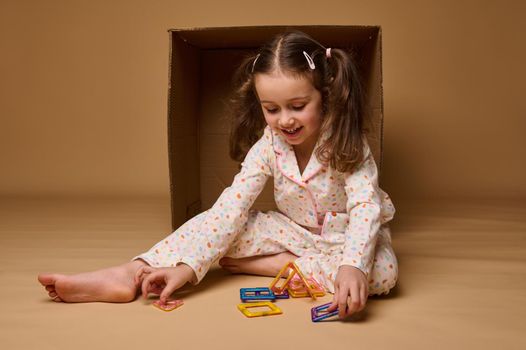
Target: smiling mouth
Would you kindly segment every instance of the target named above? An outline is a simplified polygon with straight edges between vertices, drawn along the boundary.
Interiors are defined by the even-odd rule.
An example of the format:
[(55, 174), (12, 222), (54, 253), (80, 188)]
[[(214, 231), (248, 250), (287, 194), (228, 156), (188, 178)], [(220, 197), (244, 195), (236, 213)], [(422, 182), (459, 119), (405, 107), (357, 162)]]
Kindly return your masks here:
[(288, 134), (293, 135), (297, 133), (298, 131), (302, 129), (302, 126), (299, 127), (294, 129), (280, 129), (284, 132)]

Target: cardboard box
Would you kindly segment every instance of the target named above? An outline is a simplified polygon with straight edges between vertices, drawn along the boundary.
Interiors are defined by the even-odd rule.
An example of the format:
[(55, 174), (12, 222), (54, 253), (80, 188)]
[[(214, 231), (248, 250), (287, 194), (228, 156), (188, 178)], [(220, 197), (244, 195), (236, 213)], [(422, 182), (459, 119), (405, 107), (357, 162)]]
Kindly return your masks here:
[[(253, 52), (276, 34), (290, 28), (302, 30), (327, 47), (353, 48), (362, 74), (366, 93), (365, 109), (367, 137), (379, 169), (381, 165), (383, 113), (381, 44), (381, 28), (377, 26), (259, 26), (251, 27), (169, 29), (170, 50), (168, 106), (168, 127), (169, 161), (172, 225), (174, 230), (196, 214), (211, 207), (224, 189), (231, 184), (234, 176), (239, 170), (239, 164), (229, 158), (228, 145), (230, 123), (225, 113), (225, 105), (232, 86), (232, 74), (245, 53)], [(270, 180), (252, 208), (267, 210), (276, 208), (273, 198), (273, 184)]]

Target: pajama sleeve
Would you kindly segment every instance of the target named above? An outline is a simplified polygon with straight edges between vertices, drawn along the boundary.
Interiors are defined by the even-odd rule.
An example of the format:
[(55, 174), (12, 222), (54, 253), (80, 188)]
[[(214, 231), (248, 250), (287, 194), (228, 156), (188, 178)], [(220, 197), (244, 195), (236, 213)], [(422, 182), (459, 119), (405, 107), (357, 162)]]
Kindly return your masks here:
[(339, 265), (349, 265), (358, 268), (368, 276), (371, 271), (375, 254), (375, 248), (379, 230), (381, 223), (381, 191), (378, 186), (378, 174), (376, 164), (367, 142), (365, 144), (364, 161), (361, 166), (352, 173), (346, 174), (345, 179), (345, 191), (347, 195), (347, 200), (346, 209), (349, 216), (349, 224), (346, 229), (345, 234), (345, 241), (343, 251), (343, 258)]
[(246, 224), (249, 210), (255, 200), (263, 189), (268, 178), (272, 173), (269, 160), (269, 155), (272, 149), (270, 130), (266, 128), (263, 136), (252, 146), (242, 163), (240, 172), (235, 176), (232, 184), (224, 190), (207, 214), (200, 228), (200, 233), (194, 239), (193, 245), (195, 254), (181, 258), (181, 262), (190, 266), (196, 274), (197, 278), (196, 284), (202, 280), (212, 264), (227, 252), (230, 246)]

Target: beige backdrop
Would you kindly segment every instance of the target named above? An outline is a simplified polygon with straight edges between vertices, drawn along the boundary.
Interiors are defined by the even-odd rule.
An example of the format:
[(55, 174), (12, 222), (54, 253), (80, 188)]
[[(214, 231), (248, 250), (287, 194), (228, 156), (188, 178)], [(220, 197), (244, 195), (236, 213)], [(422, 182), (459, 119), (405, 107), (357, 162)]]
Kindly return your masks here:
[(526, 166), (524, 160), (526, 121), (524, 90), (526, 52), (523, 19), (526, 8), (524, 1), (286, 1), (40, 1), (0, 0), (0, 195), (169, 195), (166, 132), (168, 41), (167, 29), (175, 27), (281, 24), (370, 24), (382, 26), (385, 118), (385, 147), (382, 186), (394, 199), (425, 197), (522, 197), (526, 195)]

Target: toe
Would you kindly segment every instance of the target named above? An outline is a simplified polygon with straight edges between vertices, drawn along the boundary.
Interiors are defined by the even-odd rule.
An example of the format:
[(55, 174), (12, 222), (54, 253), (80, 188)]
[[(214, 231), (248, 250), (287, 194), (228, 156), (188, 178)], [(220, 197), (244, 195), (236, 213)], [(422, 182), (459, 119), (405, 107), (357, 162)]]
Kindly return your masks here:
[(54, 285), (56, 281), (56, 277), (57, 278), (55, 274), (39, 274), (38, 276), (38, 280), (43, 286)]
[(49, 292), (54, 292), (55, 290), (55, 286), (53, 285), (48, 285), (44, 288)]

